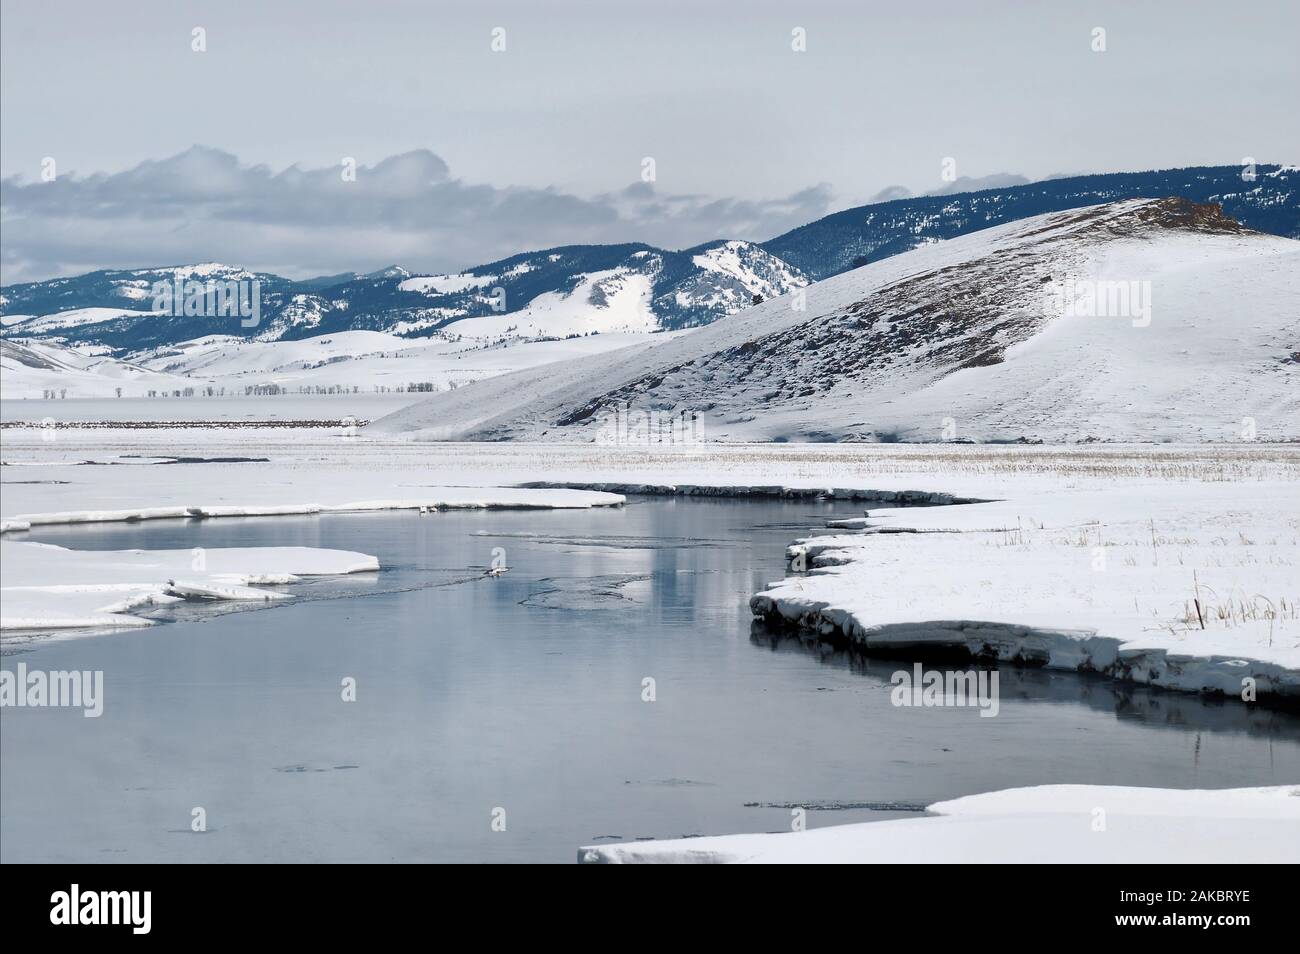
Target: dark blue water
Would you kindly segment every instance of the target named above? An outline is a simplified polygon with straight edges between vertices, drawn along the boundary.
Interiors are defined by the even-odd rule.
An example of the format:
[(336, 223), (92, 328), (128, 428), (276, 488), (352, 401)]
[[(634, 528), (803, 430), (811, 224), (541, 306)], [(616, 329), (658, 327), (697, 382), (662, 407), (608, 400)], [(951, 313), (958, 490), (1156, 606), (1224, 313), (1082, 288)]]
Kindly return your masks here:
[[(1189, 787), (1279, 784), (1300, 779), (1300, 719), (1234, 704), (1132, 688), (1071, 674), (1002, 670), (1000, 714), (982, 719), (975, 708), (904, 709), (891, 706), (889, 676), (905, 664), (864, 659), (753, 628), (746, 603), (753, 591), (784, 573), (783, 545), (853, 508), (824, 503), (652, 498), (614, 510), (363, 514), (46, 529), (30, 539), (99, 549), (301, 545), (354, 549), (380, 556), (382, 573), (289, 586), (297, 601), (255, 611), (188, 605), (164, 626), (81, 638), (5, 643), (4, 667), (104, 670), (104, 716), (87, 720), (76, 710), (5, 709), (0, 720), (0, 861), (570, 861), (578, 846), (601, 840), (789, 829), (791, 805), (810, 805), (809, 827), (904, 816), (895, 809), (1000, 787), (1067, 782)], [(497, 579), (481, 577), (500, 546), (511, 571)], [(207, 832), (190, 831), (195, 807), (206, 811)], [(343, 679), (356, 679), (356, 702), (341, 701)], [(655, 702), (642, 701), (646, 678), (654, 679)], [(492, 830), (495, 809), (504, 809), (505, 831)]]

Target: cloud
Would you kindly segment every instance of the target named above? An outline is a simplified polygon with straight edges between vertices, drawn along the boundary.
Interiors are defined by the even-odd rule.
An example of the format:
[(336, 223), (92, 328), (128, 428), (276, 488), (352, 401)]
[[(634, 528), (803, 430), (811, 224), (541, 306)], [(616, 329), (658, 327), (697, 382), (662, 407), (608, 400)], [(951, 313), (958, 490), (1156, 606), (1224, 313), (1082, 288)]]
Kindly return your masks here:
[(824, 183), (779, 199), (759, 200), (659, 193), (652, 183), (638, 182), (620, 191), (585, 198), (554, 189), (473, 184), (454, 177), (444, 160), (428, 150), (417, 150), (357, 168), (354, 180), (345, 182), (342, 165), (307, 170), (296, 165), (278, 172), (262, 165), (244, 165), (231, 153), (197, 145), (180, 154), (112, 174), (60, 174), (54, 182), (27, 181), (17, 175), (0, 182), (0, 219), (5, 237), (0, 262), (4, 284), (103, 269), (219, 260), (295, 277), (352, 270), (365, 271), (396, 263), (424, 272), (454, 271), (524, 251), (569, 244), (640, 242), (678, 249), (718, 238), (766, 239), (826, 214), (833, 196)]
[(894, 200), (910, 198), (913, 194), (910, 190), (900, 185), (894, 185), (884, 188), (870, 199), (871, 203), (885, 202)]
[(1028, 184), (1031, 180), (1021, 175), (1008, 173), (996, 173), (981, 177), (959, 177), (944, 187), (925, 193), (929, 196), (939, 196)]

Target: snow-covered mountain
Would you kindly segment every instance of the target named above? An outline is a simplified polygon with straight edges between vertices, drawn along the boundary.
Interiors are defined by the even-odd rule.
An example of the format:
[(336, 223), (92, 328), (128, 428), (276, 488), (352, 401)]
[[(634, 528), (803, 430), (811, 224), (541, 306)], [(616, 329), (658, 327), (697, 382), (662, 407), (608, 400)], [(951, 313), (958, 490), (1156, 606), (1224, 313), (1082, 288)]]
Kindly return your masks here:
[(259, 291), (263, 334), (269, 321), (280, 328), (317, 322), (320, 306), (311, 296), (300, 293), (294, 282), (272, 274), (253, 272), (241, 267), (216, 263), (127, 270), (103, 270), (80, 276), (4, 287), (0, 300), (4, 338), (49, 339), (62, 344), (100, 346), (120, 357), (204, 335), (218, 328), (244, 335), (257, 334), (258, 328), (242, 328), (239, 317), (210, 317), (199, 315), (164, 313), (155, 310), (154, 288), (160, 284), (176, 288), (178, 283), (238, 282), (250, 289), (255, 281)]
[[(1220, 203), (1231, 217), (1256, 230), (1300, 239), (1300, 173), (1293, 167), (1261, 165), (1249, 172), (1233, 166), (1082, 176), (966, 193), (897, 200), (839, 212), (761, 244), (723, 240), (677, 252), (644, 245), (571, 246), (528, 252), (452, 275), (414, 276), (398, 265), (365, 274), (345, 273), (298, 281), (218, 263), (111, 271), (5, 287), (0, 294), (0, 334), (107, 347), (119, 358), (137, 358), (154, 349), (217, 334), (264, 341), (295, 340), (360, 329), (420, 338), (456, 326), (452, 333), (483, 341), (525, 338), (558, 338), (595, 333), (696, 327), (819, 279), (926, 244), (1029, 216), (1123, 198), (1176, 196)], [(246, 326), (231, 318), (156, 314), (151, 308), (153, 283), (178, 279), (259, 282), (261, 307), (258, 324)]]
[(431, 439), (601, 440), (633, 414), (698, 421), (691, 434), (724, 441), (1155, 440), (1300, 439), (1300, 242), (1248, 230), (1211, 205), (1164, 199), (1130, 200), (1033, 217), (928, 246), (853, 270), (674, 338), (493, 379), (415, 404), (372, 425), (369, 433)]
[[(4, 396), (33, 398), (51, 388), (78, 397), (130, 396), (208, 388), (361, 389), (449, 388), (487, 376), (566, 357), (609, 350), (646, 336), (704, 323), (807, 284), (800, 273), (751, 243), (730, 240), (675, 253), (644, 246), (576, 247), (529, 253), (454, 275), (414, 276), (395, 266), (371, 274), (295, 282), (217, 264), (96, 274), (7, 289), (6, 310), (25, 309), (5, 318)], [(179, 280), (260, 282), (261, 321), (246, 329), (239, 314), (205, 317), (154, 313), (153, 283)], [(42, 314), (43, 307), (87, 301), (91, 305)], [(42, 353), (41, 369), (20, 352)], [(131, 308), (103, 303), (127, 301)]]
[(1233, 166), (1203, 167), (1063, 177), (1032, 183), (953, 194), (938, 194), (883, 202), (838, 212), (763, 243), (763, 248), (818, 280), (927, 244), (1035, 215), (1132, 198), (1180, 197), (1199, 203), (1218, 203), (1227, 215), (1250, 229), (1300, 239), (1300, 167), (1261, 164), (1251, 167)]
[[(215, 334), (261, 341), (296, 340), (347, 331), (377, 331), (411, 338), (442, 334), (488, 342), (563, 338), (610, 332), (648, 332), (701, 325), (751, 305), (756, 297), (772, 297), (808, 283), (801, 273), (751, 242), (726, 241), (674, 253), (644, 245), (567, 247), (527, 253), (452, 275), (415, 276), (396, 266), (363, 275), (329, 276), (300, 282), (219, 264), (97, 272), (78, 277), (7, 287), (2, 298), (5, 337), (53, 339), (65, 344), (104, 346), (120, 357), (140, 357), (158, 349)], [(155, 282), (258, 281), (261, 311), (257, 323), (242, 324), (240, 316), (160, 314), (153, 310)]]
[[(98, 362), (60, 386), (56, 371), (8, 360), (4, 394), (30, 396), (55, 386), (79, 397), (156, 389), (150, 383), (101, 359), (178, 375), (204, 375), (198, 356), (220, 347), (233, 360), (218, 362), (230, 379), (202, 378), (195, 386), (377, 388), (463, 383), (495, 372), (532, 366), (544, 354), (591, 354), (625, 344), (624, 337), (700, 327), (844, 270), (1011, 220), (1117, 198), (1170, 195), (1219, 201), (1230, 216), (1259, 231), (1300, 238), (1300, 204), (1294, 167), (1260, 165), (1249, 179), (1238, 166), (1085, 176), (960, 194), (900, 200), (839, 212), (763, 244), (722, 240), (679, 252), (639, 244), (561, 247), (517, 255), (451, 275), (413, 275), (397, 265), (367, 273), (343, 273), (298, 281), (218, 263), (112, 271), (6, 287), (0, 292), (0, 336), (21, 347), (69, 350), (55, 368), (71, 367), (87, 355)], [(258, 282), (260, 307), (256, 322), (232, 315), (157, 313), (152, 295), (155, 282)], [(334, 343), (352, 340), (368, 349), (354, 354), (338, 354)], [(592, 339), (590, 346), (555, 349), (532, 345)], [(373, 347), (363, 333), (395, 339)], [(470, 358), (473, 349), (494, 349), (491, 355)], [(181, 391), (169, 381), (155, 390)], [(526, 353), (507, 348), (529, 342)], [(309, 342), (306, 352), (287, 345)], [(419, 360), (394, 365), (397, 356)]]
[(559, 338), (614, 332), (647, 332), (701, 325), (751, 305), (755, 296), (770, 297), (807, 284), (807, 278), (755, 244), (746, 242), (718, 242), (676, 253), (644, 245), (573, 246), (526, 253), (450, 275), (408, 276), (396, 281), (354, 281), (328, 290), (335, 310), (321, 325), (323, 332), (367, 327), (409, 337), (437, 332), (482, 341)]

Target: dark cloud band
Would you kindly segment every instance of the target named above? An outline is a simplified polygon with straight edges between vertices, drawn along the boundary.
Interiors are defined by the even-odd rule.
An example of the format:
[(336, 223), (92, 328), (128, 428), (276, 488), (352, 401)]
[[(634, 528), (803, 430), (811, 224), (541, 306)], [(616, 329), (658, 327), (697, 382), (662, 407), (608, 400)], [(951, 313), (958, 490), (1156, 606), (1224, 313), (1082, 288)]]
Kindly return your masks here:
[(832, 203), (830, 187), (820, 184), (780, 199), (760, 200), (660, 193), (652, 183), (640, 182), (619, 192), (583, 197), (551, 189), (473, 184), (454, 177), (444, 161), (426, 149), (393, 156), (344, 176), (345, 164), (307, 170), (296, 165), (278, 172), (261, 165), (245, 165), (228, 152), (197, 146), (170, 158), (146, 161), (115, 175), (60, 173), (53, 182), (6, 178), (0, 196), (4, 226), (3, 281), (12, 283), (109, 268), (218, 260), (296, 277), (325, 272), (374, 269), (394, 262), (426, 272), (454, 271), (523, 251), (560, 245), (638, 241), (676, 249), (719, 238), (766, 239), (825, 214)]

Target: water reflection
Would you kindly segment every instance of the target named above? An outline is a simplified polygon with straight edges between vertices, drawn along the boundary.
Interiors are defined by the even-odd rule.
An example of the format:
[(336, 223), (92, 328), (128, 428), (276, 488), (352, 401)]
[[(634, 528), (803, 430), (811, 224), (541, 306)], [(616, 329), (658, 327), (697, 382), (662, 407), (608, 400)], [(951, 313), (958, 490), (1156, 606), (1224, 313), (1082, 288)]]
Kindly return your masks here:
[[(1006, 666), (998, 668), (1002, 701), (1071, 704), (1114, 714), (1119, 721), (1192, 732), (1234, 732), (1300, 741), (1300, 719), (1287, 712), (1215, 697), (1179, 692), (1114, 681), (1100, 675)], [(750, 627), (750, 643), (775, 653), (795, 653), (816, 658), (823, 665), (850, 671), (882, 685), (888, 686), (893, 673), (912, 664), (899, 659), (868, 656), (853, 646), (831, 644), (810, 634), (772, 628), (756, 618)], [(951, 668), (972, 671), (989, 667), (967, 662), (951, 662)]]

